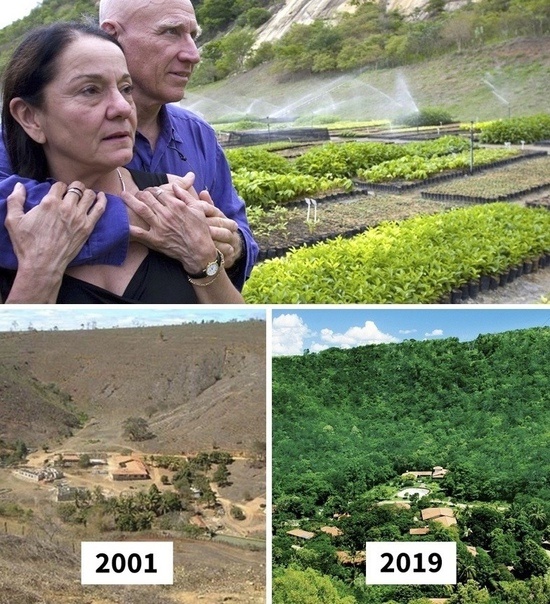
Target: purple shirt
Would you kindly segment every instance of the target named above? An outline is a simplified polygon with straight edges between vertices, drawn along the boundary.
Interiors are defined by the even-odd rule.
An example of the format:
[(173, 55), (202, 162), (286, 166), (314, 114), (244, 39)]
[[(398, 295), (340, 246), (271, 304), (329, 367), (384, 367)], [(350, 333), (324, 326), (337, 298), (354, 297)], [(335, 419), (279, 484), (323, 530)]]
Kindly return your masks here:
[[(241, 289), (256, 262), (258, 247), (254, 240), (247, 221), (244, 202), (238, 195), (232, 183), (229, 166), (211, 126), (191, 112), (176, 105), (166, 105), (160, 110), (161, 131), (154, 150), (147, 139), (138, 132), (136, 136), (134, 157), (128, 167), (148, 172), (168, 173), (182, 176), (191, 171), (195, 173), (195, 189), (199, 191), (207, 189), (218, 208), (228, 217), (236, 221), (244, 240), (246, 259), (239, 263), (238, 274), (231, 275), (235, 285)], [(92, 264), (103, 264), (120, 265), (124, 260), (127, 252), (129, 227), (125, 203), (119, 198), (109, 194), (107, 208), (89, 239), (71, 265)], [(10, 240), (4, 225), (6, 213), (6, 198), (11, 192), (16, 182), (23, 182), (27, 190), (26, 210), (38, 204), (49, 188), (51, 183), (39, 183), (13, 176), (5, 147), (2, 140), (0, 146), (0, 178), (4, 180), (0, 184), (0, 267), (16, 269), (17, 263)]]

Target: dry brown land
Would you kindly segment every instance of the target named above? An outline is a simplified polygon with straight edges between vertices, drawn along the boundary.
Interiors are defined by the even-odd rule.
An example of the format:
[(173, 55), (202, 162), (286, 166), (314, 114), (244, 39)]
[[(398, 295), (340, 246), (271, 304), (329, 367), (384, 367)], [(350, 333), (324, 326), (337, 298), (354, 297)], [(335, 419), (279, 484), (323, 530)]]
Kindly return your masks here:
[[(255, 441), (265, 441), (265, 322), (253, 322), (121, 329), (9, 333), (0, 333), (0, 408), (5, 419), (0, 427), (0, 437), (11, 442), (20, 437), (30, 446), (64, 447), (75, 452), (89, 451), (119, 451), (137, 447), (145, 453), (190, 453), (215, 447), (238, 454), (251, 449)], [(140, 416), (147, 419), (155, 438), (137, 444), (123, 438), (122, 423), (126, 418)], [(74, 424), (78, 413), (88, 417), (83, 430), (78, 431)], [(67, 443), (67, 436), (71, 431), (75, 439)]]
[[(28, 465), (38, 467), (57, 452), (95, 453), (109, 456), (127, 452), (143, 460), (152, 453), (190, 454), (215, 448), (231, 452), (236, 460), (229, 466), (231, 486), (216, 489), (224, 513), (202, 510), (206, 523), (220, 535), (235, 538), (237, 544), (202, 539), (191, 540), (174, 531), (153, 530), (147, 533), (100, 532), (93, 518), (86, 527), (63, 525), (57, 514), (52, 485), (35, 484), (15, 477), (9, 469), (0, 469), (0, 604), (158, 604), (200, 602), (207, 604), (230, 601), (240, 604), (258, 604), (265, 601), (265, 468), (251, 464), (257, 442), (265, 442), (265, 322), (255, 321), (247, 323), (194, 325), (127, 329), (8, 333), (0, 334), (0, 411), (3, 418), (0, 437), (10, 441), (20, 438), (36, 449), (29, 456)], [(169, 540), (174, 542), (174, 585), (149, 587), (93, 587), (80, 585), (80, 541), (95, 540)], [(108, 496), (148, 489), (153, 481), (162, 490), (160, 475), (171, 473), (152, 467), (152, 480), (116, 483), (90, 469), (64, 468), (66, 483), (94, 488), (99, 485)], [(132, 443), (123, 436), (122, 423), (129, 416), (146, 416), (155, 439)], [(236, 522), (228, 512), (233, 504), (243, 508), (247, 518)], [(33, 514), (22, 519), (9, 512), (9, 504), (16, 504)], [(83, 414), (88, 417), (83, 428), (62, 423)]]

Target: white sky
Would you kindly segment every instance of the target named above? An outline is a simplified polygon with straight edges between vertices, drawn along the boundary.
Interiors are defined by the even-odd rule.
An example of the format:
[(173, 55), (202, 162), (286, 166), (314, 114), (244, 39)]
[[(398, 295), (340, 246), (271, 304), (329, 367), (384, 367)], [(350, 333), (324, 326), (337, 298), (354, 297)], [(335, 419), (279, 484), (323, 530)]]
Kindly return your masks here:
[(34, 8), (39, 4), (41, 4), (41, 0), (2, 0), (2, 6), (0, 9), (0, 29), (5, 27), (14, 21), (22, 18), (28, 15), (31, 11)]
[(209, 306), (183, 305), (176, 307), (165, 305), (43, 305), (4, 305), (0, 314), (0, 331), (25, 331), (29, 329), (44, 330), (51, 330), (55, 327), (60, 330), (74, 330), (96, 328), (129, 327), (167, 325), (178, 325), (206, 321), (225, 322), (233, 320), (239, 321), (253, 319), (266, 320), (266, 310), (253, 306), (223, 305)]

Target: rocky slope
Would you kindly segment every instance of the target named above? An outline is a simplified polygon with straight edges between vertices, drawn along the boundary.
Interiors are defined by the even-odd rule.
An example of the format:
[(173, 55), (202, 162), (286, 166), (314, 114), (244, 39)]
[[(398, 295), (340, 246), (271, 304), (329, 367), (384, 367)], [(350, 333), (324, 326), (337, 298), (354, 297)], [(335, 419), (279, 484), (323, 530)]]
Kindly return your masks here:
[[(345, 11), (350, 12), (356, 9), (353, 0), (287, 0), (274, 13), (272, 18), (258, 31), (257, 44), (278, 39), (288, 31), (293, 24), (307, 24), (319, 19), (332, 19), (340, 12)], [(418, 10), (421, 14), (429, 0), (380, 0), (386, 5), (386, 9), (391, 11), (395, 10), (407, 16)], [(446, 10), (453, 10), (465, 4), (467, 0), (446, 0)]]

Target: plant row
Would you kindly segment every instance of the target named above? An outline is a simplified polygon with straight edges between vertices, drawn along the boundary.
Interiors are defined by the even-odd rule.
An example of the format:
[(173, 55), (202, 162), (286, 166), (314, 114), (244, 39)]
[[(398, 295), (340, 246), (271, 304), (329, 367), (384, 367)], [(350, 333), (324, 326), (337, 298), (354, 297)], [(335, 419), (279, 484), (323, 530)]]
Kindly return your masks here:
[(244, 290), (246, 301), (252, 303), (434, 303), (451, 290), (483, 275), (497, 274), (526, 259), (550, 250), (550, 212), (495, 202), (495, 204), (463, 208), (432, 216), (421, 216), (398, 223), (388, 222), (350, 239), (338, 238), (334, 241), (296, 250), (283, 258), (269, 260), (255, 268)]
[(248, 170), (242, 168), (233, 173), (233, 182), (239, 194), (246, 202), (249, 207), (259, 206), (264, 209), (294, 201), (301, 198), (329, 191), (341, 190), (350, 191), (353, 185), (351, 179), (323, 177), (316, 177), (291, 173), (287, 174), (273, 173), (264, 171)]
[[(464, 152), (469, 146), (469, 142), (461, 136), (445, 136), (433, 141), (406, 144), (368, 143), (351, 142), (338, 144), (332, 143), (312, 148), (293, 161), (270, 152), (265, 148), (249, 148), (228, 150), (227, 155), (231, 168), (236, 189), (249, 206), (268, 207), (325, 192), (337, 190), (349, 191), (353, 186), (351, 179), (363, 175), (365, 170), (395, 159), (402, 166), (423, 162), (429, 167), (436, 157), (454, 157)], [(420, 178), (429, 171), (437, 169), (433, 166), (416, 175)], [(494, 156), (501, 157), (503, 152)]]
[[(381, 163), (365, 170), (358, 170), (358, 176), (363, 180), (374, 183), (385, 182), (393, 180), (400, 180), (413, 181), (424, 180), (436, 174), (450, 170), (467, 170), (471, 164), (471, 155), (469, 151), (449, 155), (428, 157), (409, 155)], [(511, 155), (515, 155), (515, 151), (507, 149), (475, 149), (472, 163), (476, 166), (481, 166), (489, 164)]]
[(503, 144), (508, 142), (513, 144), (530, 143), (541, 141), (546, 139), (550, 139), (550, 115), (546, 114), (539, 114), (534, 116), (513, 118), (486, 123), (481, 126), (480, 142), (488, 144)]
[(422, 192), (422, 198), (441, 199), (441, 197), (433, 197), (443, 195), (447, 198), (455, 198), (462, 197), (466, 199), (490, 201), (499, 200), (537, 191), (546, 187), (550, 186), (550, 158), (547, 154), (527, 161), (510, 165), (500, 168), (498, 172), (482, 173), (452, 181), (439, 184), (431, 188), (429, 192)]

